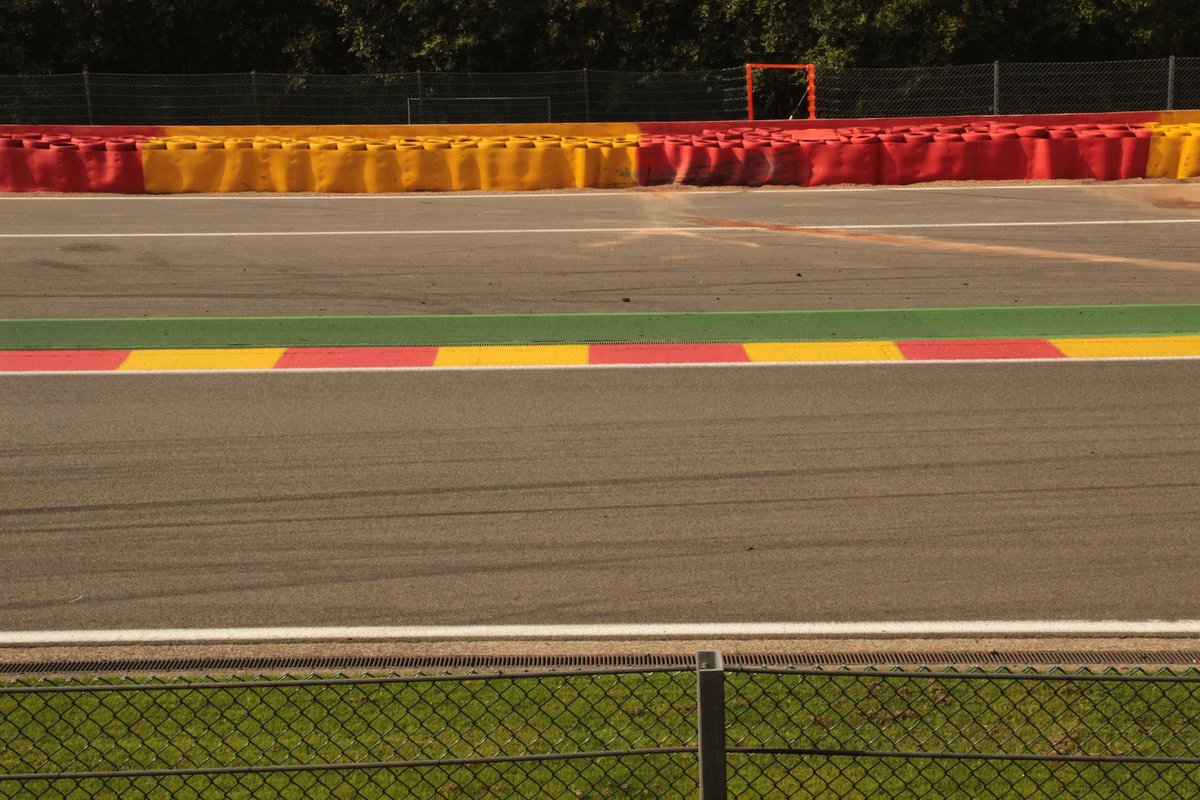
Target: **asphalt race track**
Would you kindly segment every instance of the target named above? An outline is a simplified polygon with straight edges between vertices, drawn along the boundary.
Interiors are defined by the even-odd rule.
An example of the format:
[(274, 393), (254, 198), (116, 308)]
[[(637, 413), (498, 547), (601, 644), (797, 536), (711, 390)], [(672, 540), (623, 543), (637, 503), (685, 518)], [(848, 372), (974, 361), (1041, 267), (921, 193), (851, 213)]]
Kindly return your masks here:
[(1179, 618), (1193, 612), (1200, 557), (1192, 543), (1200, 510), (1200, 364), (1157, 363), (667, 369), (287, 376), (5, 378), (3, 396), (4, 618), (8, 629), (292, 625), (466, 624), (918, 619)]
[[(0, 377), (0, 630), (341, 625), (1021, 619), (1195, 619), (1200, 556), (1200, 361), (966, 364), (210, 375)], [(1200, 302), (1200, 183), (856, 191), (674, 191), (521, 196), (0, 198), (0, 317), (546, 312)]]
[[(1182, 302), (1200, 302), (1200, 183), (1118, 184), (846, 190), (669, 190), (614, 192), (376, 196), (266, 196), (0, 197), (0, 317), (176, 316), (737, 310)], [(968, 225), (835, 230), (817, 226), (900, 225)]]

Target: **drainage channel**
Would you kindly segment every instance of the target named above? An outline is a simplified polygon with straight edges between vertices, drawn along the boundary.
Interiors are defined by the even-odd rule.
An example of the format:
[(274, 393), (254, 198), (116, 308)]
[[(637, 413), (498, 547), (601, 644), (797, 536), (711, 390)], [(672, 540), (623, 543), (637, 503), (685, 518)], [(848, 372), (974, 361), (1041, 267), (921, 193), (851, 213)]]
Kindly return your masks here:
[[(38, 661), (21, 663), (0, 663), (0, 675), (20, 676), (43, 675), (118, 674), (158, 675), (186, 673), (318, 673), (432, 671), (515, 671), (535, 669), (624, 669), (678, 667), (682, 670), (695, 669), (695, 654), (661, 655), (608, 655), (484, 656), (389, 656), (131, 659)], [(1200, 651), (1037, 651), (857, 652), (764, 653), (724, 654), (726, 665), (750, 667), (870, 667), (880, 669), (920, 666), (933, 668), (1006, 667), (1153, 667), (1200, 668)]]

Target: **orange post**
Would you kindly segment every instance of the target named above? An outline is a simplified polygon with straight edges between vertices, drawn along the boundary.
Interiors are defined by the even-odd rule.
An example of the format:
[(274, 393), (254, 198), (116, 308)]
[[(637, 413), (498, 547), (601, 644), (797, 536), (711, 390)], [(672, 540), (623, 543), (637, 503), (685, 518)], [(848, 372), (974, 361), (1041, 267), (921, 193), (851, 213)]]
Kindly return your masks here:
[(747, 116), (747, 120), (754, 121), (753, 92), (753, 86), (752, 69), (756, 66), (751, 63), (746, 65)]
[(753, 91), (753, 69), (780, 69), (805, 70), (807, 74), (808, 119), (816, 119), (815, 82), (815, 67), (811, 64), (784, 64), (750, 63), (746, 65), (747, 101), (747, 120), (754, 120)]
[(816, 103), (815, 94), (816, 90), (815, 81), (815, 69), (812, 65), (808, 65), (808, 101), (809, 119), (816, 119)]

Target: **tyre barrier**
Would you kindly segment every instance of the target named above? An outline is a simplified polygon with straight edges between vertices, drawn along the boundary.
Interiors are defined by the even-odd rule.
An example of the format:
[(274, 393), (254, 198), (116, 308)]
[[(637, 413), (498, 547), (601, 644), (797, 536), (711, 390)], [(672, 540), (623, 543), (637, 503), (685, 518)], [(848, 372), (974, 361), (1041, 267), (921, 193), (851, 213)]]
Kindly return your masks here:
[(560, 188), (612, 188), (632, 185), (637, 137), (592, 139), (543, 135), (496, 137), (394, 137), (372, 140), (350, 137), (317, 137), (305, 140), (282, 138), (228, 139), (166, 138), (141, 145), (147, 193), (256, 191), (265, 192), (337, 192), (360, 193), (469, 190), (512, 191)]
[(141, 154), (137, 151), (138, 143), (148, 137), (119, 137), (79, 136), (33, 133), (12, 134), (0, 133), (0, 191), (11, 192), (43, 191), (48, 192), (85, 192), (140, 193), (145, 191)]
[(1149, 157), (1146, 169), (1146, 177), (1183, 179), (1200, 175), (1200, 124), (1163, 124), (1153, 123), (1146, 126), (1151, 132)]
[(123, 137), (107, 140), (58, 134), (0, 134), (0, 191), (191, 192), (325, 192), (362, 193), (418, 191), (499, 190), (510, 191), (556, 188), (611, 188), (633, 186), (638, 136), (598, 137), (535, 135), (475, 137), (392, 137), (371, 140), (350, 136), (224, 138), (187, 136)]
[(846, 184), (899, 185), (935, 181), (1080, 179), (1109, 180), (1149, 177), (1185, 178), (1200, 175), (1200, 125), (1102, 125), (1042, 126), (983, 123), (921, 127), (847, 128), (820, 131), (749, 128), (704, 131), (693, 135), (644, 134), (638, 150), (638, 183), (644, 185), (671, 183), (694, 185), (788, 185), (811, 186)]
[(757, 186), (762, 185), (910, 184), (930, 181), (1167, 178), (1200, 177), (1200, 122), (1034, 124), (994, 119), (875, 127), (695, 127), (689, 133), (654, 132), (600, 135), (549, 133), (386, 135), (387, 128), (366, 136), (325, 134), (249, 136), (226, 128), (184, 135), (123, 130), (107, 135), (97, 129), (30, 131), (0, 130), (0, 191), (163, 193), (204, 192), (306, 192), (509, 191), (574, 188), (614, 188), (668, 184)]

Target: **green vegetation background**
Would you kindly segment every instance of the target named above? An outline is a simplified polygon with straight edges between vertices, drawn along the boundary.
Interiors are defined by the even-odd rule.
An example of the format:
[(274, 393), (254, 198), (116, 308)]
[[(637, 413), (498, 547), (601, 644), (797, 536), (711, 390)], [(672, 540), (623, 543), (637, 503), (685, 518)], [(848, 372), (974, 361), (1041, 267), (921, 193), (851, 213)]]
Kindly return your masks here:
[(1098, 60), (1200, 55), (1200, 5), (1192, 0), (707, 0), (358, 0), (0, 0), (0, 74), (94, 71), (139, 73), (282, 72), (341, 73), (425, 70), (456, 71), (517, 71), (570, 69), (663, 70), (726, 67), (750, 61), (811, 61), (825, 68), (962, 64), (994, 61)]

